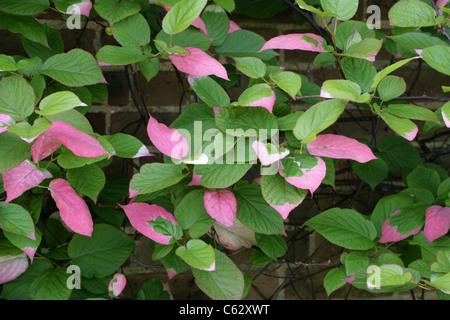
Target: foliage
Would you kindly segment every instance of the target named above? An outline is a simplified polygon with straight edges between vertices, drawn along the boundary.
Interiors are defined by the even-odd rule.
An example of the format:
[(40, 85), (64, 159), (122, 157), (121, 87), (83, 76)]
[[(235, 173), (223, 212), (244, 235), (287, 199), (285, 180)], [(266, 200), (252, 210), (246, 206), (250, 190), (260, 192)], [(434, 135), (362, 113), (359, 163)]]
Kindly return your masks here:
[[(360, 213), (353, 206), (329, 208), (304, 223), (330, 242), (344, 249), (339, 265), (329, 271), (323, 283), (328, 294), (347, 284), (373, 292), (405, 291), (420, 287), (436, 291), (447, 300), (450, 293), (450, 179), (444, 169), (421, 158), (412, 144), (419, 131), (420, 122), (423, 134), (450, 126), (450, 101), (434, 111), (408, 103), (404, 78), (392, 74), (412, 61), (423, 61), (437, 73), (450, 74), (448, 27), (449, 9), (444, 6), (433, 8), (434, 1), (400, 0), (389, 11), (392, 35), (368, 28), (364, 22), (353, 20), (359, 1), (295, 1), (296, 18), (313, 16), (325, 24), (321, 34), (286, 34), (267, 40), (230, 20), (233, 12), (260, 19), (288, 9), (287, 1), (165, 0), (155, 3), (144, 0), (97, 0), (93, 1), (55, 0), (12, 1), (0, 0), (0, 25), (11, 33), (20, 33), (27, 56), (0, 55), (0, 275), (2, 299), (116, 299), (125, 287), (126, 277), (119, 270), (133, 252), (136, 243), (123, 227), (129, 223), (153, 247), (153, 257), (165, 266), (170, 277), (190, 269), (200, 290), (213, 299), (244, 299), (251, 281), (230, 258), (230, 253), (243, 248), (254, 248), (250, 261), (257, 267), (281, 259), (286, 252), (285, 222), (291, 212), (322, 185), (335, 185), (335, 164), (347, 160), (358, 178), (374, 189), (391, 175), (402, 178), (403, 190), (383, 196), (368, 215)], [(149, 115), (146, 129), (153, 146), (164, 155), (164, 162), (143, 164), (129, 181), (106, 176), (103, 170), (116, 158), (131, 159), (154, 156), (142, 142), (130, 134), (101, 135), (95, 132), (85, 116), (93, 104), (107, 102), (107, 88), (100, 65), (133, 66), (149, 81), (157, 75), (162, 61), (171, 62), (178, 73), (186, 76), (197, 102), (189, 105), (169, 127)], [(119, 45), (104, 45), (95, 56), (81, 49), (65, 50), (60, 32), (38, 18), (46, 12), (56, 11), (69, 21), (75, 17), (68, 9), (74, 4), (84, 23), (95, 20)], [(372, 143), (327, 132), (351, 104), (374, 115), (378, 127), (383, 121), (395, 134), (378, 139), (375, 128)], [(316, 53), (315, 65), (335, 65), (342, 78), (326, 80), (318, 87), (304, 75), (283, 69), (277, 58), (277, 50), (302, 50)], [(147, 281), (134, 299), (167, 299), (171, 297), (159, 281)], [(238, 75), (249, 78), (249, 86), (234, 102), (227, 91)], [(391, 64), (377, 71), (374, 62), (382, 47), (395, 57)], [(80, 268), (82, 278), (80, 291), (69, 287), (71, 275), (66, 271), (68, 267)], [(290, 112), (292, 100), (311, 102), (303, 111)], [(262, 178), (249, 181), (246, 175), (255, 171)]]

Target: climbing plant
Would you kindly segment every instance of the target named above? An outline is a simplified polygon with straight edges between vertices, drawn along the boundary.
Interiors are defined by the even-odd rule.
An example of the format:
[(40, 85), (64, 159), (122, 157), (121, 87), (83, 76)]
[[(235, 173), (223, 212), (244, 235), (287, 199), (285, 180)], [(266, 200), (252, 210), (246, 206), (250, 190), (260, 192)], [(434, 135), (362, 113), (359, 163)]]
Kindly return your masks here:
[[(343, 250), (340, 257), (323, 279), (328, 296), (345, 285), (372, 292), (408, 291), (418, 287), (436, 292), (442, 299), (450, 298), (450, 179), (445, 169), (419, 154), (414, 143), (420, 135), (450, 128), (450, 102), (444, 97), (436, 110), (413, 104), (406, 94), (406, 81), (395, 72), (418, 60), (438, 74), (450, 75), (449, 10), (445, 1), (400, 0), (388, 10), (389, 35), (355, 18), (359, 1), (302, 1), (166, 0), (154, 1), (87, 0), (0, 0), (0, 26), (9, 32), (20, 34), (26, 56), (0, 54), (0, 297), (6, 299), (113, 299), (120, 296), (127, 280), (120, 268), (132, 254), (137, 240), (150, 242), (153, 259), (162, 262), (170, 279), (183, 272), (191, 272), (199, 289), (212, 299), (245, 299), (253, 279), (229, 257), (242, 247), (253, 250), (249, 262), (258, 268), (282, 260), (288, 249), (286, 223), (292, 210), (301, 210), (303, 201), (324, 186), (335, 186), (336, 167), (346, 161), (361, 183), (349, 204), (332, 206), (309, 219), (303, 224)], [(187, 81), (192, 101), (169, 127), (143, 110), (150, 146), (165, 156), (162, 161), (140, 165), (131, 178), (106, 176), (104, 170), (116, 159), (155, 158), (147, 145), (129, 133), (103, 134), (95, 131), (86, 116), (93, 105), (108, 102), (108, 88), (101, 66), (127, 66), (150, 80), (156, 76), (162, 63), (172, 63), (174, 72)], [(66, 50), (60, 31), (39, 19), (50, 11), (58, 13), (73, 28), (96, 22), (118, 44), (102, 46), (95, 55), (81, 49)], [(288, 33), (267, 40), (253, 31), (243, 29), (232, 19), (235, 12), (258, 20), (286, 10), (293, 10), (296, 20), (312, 24), (317, 33)], [(324, 80), (319, 86), (306, 75), (286, 69), (279, 61), (279, 50), (309, 51), (315, 53), (314, 66), (335, 66), (340, 78)], [(371, 141), (355, 136), (338, 135), (329, 130), (351, 106), (369, 113), (374, 120)], [(364, 185), (374, 190), (391, 176), (399, 178), (400, 186), (381, 196), (369, 213), (358, 212), (354, 201)], [(159, 280), (148, 280), (133, 299), (170, 299), (170, 295)], [(228, 91), (240, 78), (248, 79), (248, 87), (233, 100)], [(374, 63), (381, 49), (393, 56), (390, 65), (377, 70)], [(378, 138), (379, 125), (386, 124), (392, 134)], [(303, 111), (292, 110), (292, 102), (304, 103)], [(125, 226), (131, 226), (135, 234), (125, 233)], [(443, 84), (443, 94), (450, 89)]]

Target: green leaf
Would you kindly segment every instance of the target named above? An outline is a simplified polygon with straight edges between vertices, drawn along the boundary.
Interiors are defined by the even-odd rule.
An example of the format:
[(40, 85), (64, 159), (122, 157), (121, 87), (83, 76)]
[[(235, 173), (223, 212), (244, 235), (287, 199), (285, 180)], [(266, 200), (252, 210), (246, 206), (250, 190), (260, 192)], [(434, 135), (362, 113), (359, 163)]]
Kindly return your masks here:
[(147, 80), (148, 81), (149, 81), (153, 78), (159, 73), (160, 67), (160, 63), (159, 59), (149, 59), (138, 62), (139, 69)]
[(232, 185), (241, 179), (247, 172), (251, 168), (252, 164), (240, 163), (232, 164), (225, 163), (223, 164), (214, 163), (210, 165), (196, 165), (194, 169), (194, 174), (203, 176), (200, 181), (201, 185), (207, 188), (226, 188)]
[(414, 105), (406, 104), (391, 104), (384, 108), (383, 107), (383, 111), (399, 117), (411, 119), (416, 120), (439, 122), (439, 120), (434, 112), (424, 107)]
[(244, 281), (243, 274), (229, 258), (222, 252), (215, 250), (216, 267), (214, 271), (206, 271), (194, 268), (192, 271), (197, 285), (206, 295), (215, 300), (240, 300), (242, 297), (244, 289)]
[(174, 224), (174, 223), (159, 216), (153, 221), (148, 221), (148, 224), (153, 227), (153, 230), (165, 236), (172, 237), (173, 237), (173, 240), (177, 239), (177, 240), (182, 238), (183, 236), (183, 232), (179, 224)]
[(365, 163), (361, 163), (354, 161), (352, 163), (352, 169), (360, 179), (368, 183), (371, 187), (373, 189), (388, 176), (389, 168), (385, 161), (382, 159), (375, 159)]
[(287, 204), (297, 204), (304, 200), (307, 194), (307, 191), (295, 187), (289, 183), (278, 173), (271, 175), (262, 175), (261, 182), (261, 188), (262, 194), (265, 200), (269, 203), (275, 206), (281, 206)]
[(357, 32), (361, 36), (361, 40), (368, 38), (376, 38), (375, 31), (367, 26), (366, 22), (353, 20), (349, 20), (341, 23), (336, 27), (336, 32), (335, 39), (337, 47), (344, 51), (345, 45), (348, 38)]
[(354, 210), (348, 209), (333, 208), (325, 211), (314, 217), (308, 220), (305, 224), (311, 227), (331, 242), (337, 245), (348, 249), (357, 250), (366, 250), (372, 248), (374, 245), (374, 240), (376, 236), (376, 229), (372, 222), (371, 222)]
[(140, 140), (133, 136), (128, 134), (121, 133), (117, 133), (109, 136), (104, 136), (113, 147), (115, 151), (115, 156), (123, 158), (132, 158), (138, 155), (139, 151), (145, 146)]
[(231, 13), (235, 8), (235, 1), (233, 0), (214, 0), (214, 2), (222, 7), (226, 10)]
[(273, 133), (272, 131), (278, 129), (278, 124), (276, 119), (265, 107), (238, 107), (236, 108), (223, 108), (216, 115), (216, 124), (219, 129), (226, 134), (241, 137), (257, 137), (264, 134), (266, 138)]
[(14, 134), (8, 132), (4, 132), (0, 134), (0, 172), (7, 171), (14, 168), (27, 158), (30, 149), (30, 145), (24, 141)]
[(208, 5), (202, 13), (201, 18), (204, 23), (205, 24), (208, 36), (212, 41), (212, 45), (215, 46), (222, 44), (226, 37), (230, 26), (230, 21), (227, 14), (223, 8), (218, 5)]
[(266, 72), (266, 65), (261, 59), (253, 57), (244, 57), (242, 58), (234, 58), (234, 59), (236, 63), (236, 68), (244, 74), (251, 78), (262, 78), (265, 76)]
[(139, 191), (140, 194), (144, 194), (154, 192), (168, 187), (173, 185), (177, 183), (184, 178), (187, 174), (183, 174), (183, 165), (179, 165), (158, 163), (150, 163), (142, 166), (139, 173), (134, 175), (130, 183), (130, 188), (136, 191)]
[(0, 54), (0, 70), (5, 71), (15, 71), (19, 69), (20, 68), (18, 64), (17, 65), (13, 57), (2, 54)]
[(11, 14), (24, 15), (36, 15), (42, 12), (50, 7), (49, 0), (24, 0), (20, 1), (10, 0), (3, 0), (0, 4), (0, 10)]
[(190, 266), (197, 269), (208, 271), (214, 271), (215, 267), (215, 251), (212, 246), (207, 244), (203, 241), (198, 239), (194, 239), (188, 241), (184, 247), (178, 247), (176, 250), (176, 255), (178, 256)]
[(346, 78), (360, 85), (364, 92), (370, 92), (374, 90), (370, 87), (372, 83), (377, 72), (372, 62), (364, 59), (359, 59), (344, 57), (341, 62), (342, 69)]
[(394, 194), (381, 198), (376, 205), (371, 215), (370, 219), (375, 226), (377, 230), (377, 236), (381, 237), (381, 232), (382, 226), (385, 220), (391, 217), (391, 214), (396, 210), (400, 209), (409, 205), (413, 204), (414, 200), (414, 197), (408, 195), (402, 194)]
[(344, 110), (347, 103), (345, 100), (335, 99), (325, 100), (314, 105), (304, 112), (299, 118), (294, 128), (293, 132), (296, 138), (300, 140), (304, 143), (310, 142), (316, 139), (316, 135), (330, 126), (337, 120)]
[(278, 123), (278, 126), (280, 131), (292, 131), (299, 118), (304, 112), (305, 111), (297, 111), (277, 119)]
[(379, 114), (386, 124), (395, 132), (404, 138), (410, 141), (414, 139), (417, 133), (418, 129), (417, 125), (409, 119), (401, 118), (386, 112), (381, 112)]
[(84, 276), (88, 278), (96, 277), (101, 278), (114, 273), (127, 259), (133, 250), (135, 246), (134, 240), (118, 229), (112, 226), (105, 224), (95, 224), (91, 238), (76, 233), (68, 245), (68, 254), (72, 260), (71, 264), (79, 266)]
[(320, 2), (323, 9), (327, 12), (329, 12), (337, 15), (338, 20), (349, 20), (355, 15), (358, 8), (358, 0), (344, 0), (340, 1), (326, 0), (321, 0)]
[(33, 125), (31, 125), (27, 122), (20, 122), (8, 128), (9, 131), (17, 135), (23, 139), (28, 142), (32, 142), (36, 137), (51, 127), (51, 123), (47, 119), (43, 118), (39, 118), (34, 121)]
[(417, 57), (412, 57), (414, 58), (404, 59), (399, 61), (386, 67), (378, 72), (375, 77), (373, 83), (371, 84), (371, 88), (376, 88), (379, 84), (387, 75), (401, 67), (407, 63), (415, 59), (417, 59)]
[(378, 152), (376, 154), (377, 157), (381, 157), (388, 165), (390, 170), (398, 174), (402, 174), (402, 172), (408, 172), (415, 168), (418, 165), (423, 164), (419, 154), (416, 149), (412, 146), (410, 142), (406, 140), (401, 137), (395, 136), (385, 136), (378, 140), (377, 145)]
[(450, 272), (450, 251), (438, 251), (437, 254), (437, 261), (432, 264), (431, 267), (431, 271), (436, 272), (446, 273)]
[(283, 235), (268, 235), (256, 233), (255, 238), (258, 246), (265, 254), (271, 258), (276, 261), (278, 258), (283, 256), (287, 251), (288, 247), (285, 239)]
[(361, 94), (361, 87), (357, 84), (349, 80), (326, 80), (322, 85), (321, 92), (321, 96), (328, 98), (334, 98), (353, 101), (360, 103), (366, 102), (370, 99), (370, 95), (367, 93)]
[(179, 33), (172, 35), (172, 36), (164, 32), (164, 30), (161, 30), (156, 37), (156, 39), (162, 41), (166, 44), (172, 43), (173, 46), (177, 45), (181, 47), (195, 47), (200, 49), (206, 52), (211, 45), (211, 41), (202, 31), (194, 27), (190, 27), (185, 30)]
[(46, 60), (41, 69), (41, 73), (48, 76), (61, 83), (68, 86), (77, 87), (95, 84), (101, 82), (103, 78), (101, 70), (95, 58), (89, 53), (80, 49), (74, 49), (66, 53), (58, 54), (53, 56)]
[(364, 270), (369, 266), (370, 260), (367, 252), (356, 251), (352, 251), (345, 255), (344, 263), (347, 276), (351, 276), (356, 274)]
[(184, 30), (191, 25), (194, 20), (199, 17), (200, 14), (205, 6), (207, 2), (206, 0), (182, 0), (173, 6), (166, 15), (163, 20), (162, 25), (163, 30), (168, 34), (176, 34)]
[(209, 231), (214, 221), (211, 217), (206, 211), (204, 207), (204, 202), (203, 198), (205, 190), (203, 189), (199, 189), (190, 192), (184, 197), (176, 207), (174, 213), (175, 217), (183, 230), (189, 230), (189, 235), (193, 238), (197, 238), (203, 235)]
[(394, 26), (403, 27), (416, 27), (433, 26), (437, 24), (436, 18), (436, 13), (434, 9), (430, 6), (424, 2), (419, 0), (403, 0), (398, 2), (392, 6), (388, 13), (389, 19), (390, 24)]
[(331, 65), (335, 65), (336, 61), (336, 59), (334, 55), (328, 52), (322, 52), (317, 55), (313, 62), (313, 65), (316, 66)]
[(48, 44), (46, 33), (44, 25), (35, 20), (33, 16), (22, 16), (12, 15), (0, 12), (0, 25), (9, 31), (13, 33), (20, 33), (23, 37), (40, 44), (46, 47)]
[(406, 84), (402, 77), (395, 76), (389, 75), (384, 78), (380, 83), (377, 89), (381, 100), (386, 101), (391, 100), (400, 96), (405, 92), (406, 88)]
[(412, 205), (411, 205), (400, 208), (398, 213), (389, 217), (389, 226), (397, 226), (397, 232), (403, 235), (408, 235), (411, 231), (422, 227), (425, 222), (425, 214), (428, 204), (417, 203)]
[(131, 47), (122, 47), (118, 46), (106, 45), (99, 50), (96, 55), (99, 61), (113, 65), (126, 65), (135, 63), (143, 61), (147, 58), (142, 52), (139, 48)]
[(165, 289), (162, 281), (157, 279), (147, 279), (143, 284), (135, 299), (138, 300), (170, 300), (170, 293)]
[(33, 294), (33, 300), (68, 300), (71, 294), (71, 289), (67, 285), (69, 274), (67, 273), (65, 268), (50, 268), (52, 269), (47, 269), (41, 273), (31, 285), (30, 290)]
[(31, 216), (29, 212), (21, 206), (17, 204), (0, 202), (0, 224), (3, 230), (19, 235), (26, 236), (30, 236), (34, 234), (35, 230), (34, 223)]
[(450, 75), (450, 47), (445, 45), (436, 45), (431, 47), (426, 48), (421, 52), (421, 56), (426, 63), (431, 67), (436, 70), (446, 75)]
[(209, 77), (195, 77), (190, 84), (192, 89), (199, 97), (202, 100), (211, 107), (227, 107), (230, 103), (230, 99), (227, 93), (216, 81)]
[(445, 274), (437, 273), (439, 274), (433, 274), (430, 279), (432, 281), (426, 282), (429, 284), (445, 292), (449, 292), (450, 290), (450, 272), (449, 272)]
[(323, 283), (323, 284), (328, 296), (332, 293), (346, 284), (347, 283), (341, 280), (347, 278), (346, 271), (345, 273), (345, 268), (341, 267), (337, 267), (330, 270), (324, 278)]
[(282, 71), (274, 75), (270, 75), (271, 78), (279, 88), (287, 93), (294, 99), (295, 99), (300, 90), (302, 82), (301, 77), (297, 74), (293, 72), (286, 71)]
[(272, 50), (265, 50), (259, 53), (259, 51), (266, 42), (265, 38), (253, 32), (246, 30), (237, 30), (227, 36), (224, 42), (219, 46), (215, 48), (217, 53), (225, 56), (238, 57), (256, 57), (261, 59), (265, 61), (275, 57), (275, 52)]
[[(381, 287), (394, 286), (398, 286), (403, 285), (412, 280), (413, 280), (413, 276), (411, 272), (406, 270), (398, 265), (385, 264), (377, 268), (374, 275), (375, 278), (380, 277), (372, 285), (378, 285)], [(370, 278), (370, 274), (367, 276)]]
[(344, 56), (362, 59), (369, 59), (367, 58), (375, 59), (376, 54), (378, 53), (382, 46), (383, 40), (379, 40), (375, 38), (366, 38), (361, 41), (353, 44), (343, 53)]
[(72, 92), (68, 91), (61, 91), (50, 95), (46, 97), (40, 102), (39, 107), (40, 110), (36, 110), (36, 113), (43, 115), (50, 115), (69, 110), (79, 106), (87, 106), (79, 98), (77, 95)]
[(139, 49), (143, 46), (147, 45), (150, 41), (150, 28), (148, 23), (142, 14), (135, 14), (124, 19), (118, 22), (113, 24), (111, 28), (112, 33), (116, 41), (124, 47), (136, 48)]
[(416, 168), (408, 174), (407, 179), (407, 183), (408, 187), (413, 188), (420, 188), (429, 190), (433, 195), (437, 196), (437, 191), (440, 183), (440, 179), (439, 175), (435, 170), (421, 166)]
[(283, 217), (265, 201), (261, 193), (260, 186), (256, 183), (250, 183), (242, 182), (235, 185), (234, 190), (233, 188), (237, 201), (237, 210), (236, 215), (238, 220), (248, 227), (256, 232), (264, 234), (281, 234), (283, 231)]
[[(34, 90), (26, 80), (17, 76), (12, 76), (1, 79), (0, 83), (0, 113), (9, 115), (16, 121), (24, 120), (33, 113), (35, 104), (35, 97)], [(20, 92), (20, 94), (16, 93)]]
[(437, 260), (436, 256), (439, 251), (445, 251), (449, 249), (450, 243), (450, 238), (446, 237), (442, 237), (435, 239), (430, 244), (425, 236), (423, 230), (417, 234), (413, 236), (413, 238), (410, 242), (411, 245), (416, 245), (420, 246), (420, 249), (422, 254), (422, 258), (427, 262), (432, 263)]
[(130, 16), (138, 13), (142, 9), (138, 2), (132, 1), (108, 0), (96, 0), (94, 6), (95, 11), (103, 18), (111, 24), (118, 22)]
[(416, 32), (407, 32), (402, 34), (389, 36), (389, 38), (394, 41), (400, 46), (406, 49), (411, 52), (416, 53), (414, 49), (424, 49), (436, 45), (449, 45), (445, 41), (440, 38), (424, 32), (414, 31)]
[(104, 173), (97, 165), (93, 164), (74, 169), (67, 170), (67, 179), (70, 184), (74, 189), (87, 196), (95, 202), (96, 202), (99, 194), (105, 185), (106, 179)]

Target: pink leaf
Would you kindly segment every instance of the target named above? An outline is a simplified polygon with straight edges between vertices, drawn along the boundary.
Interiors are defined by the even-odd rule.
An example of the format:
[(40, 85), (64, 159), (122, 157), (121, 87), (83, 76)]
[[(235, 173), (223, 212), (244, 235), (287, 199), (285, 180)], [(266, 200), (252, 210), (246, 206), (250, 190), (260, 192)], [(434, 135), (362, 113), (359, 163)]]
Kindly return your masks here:
[(227, 34), (230, 34), (235, 31), (240, 30), (241, 30), (241, 29), (238, 24), (231, 20), (230, 20), (229, 24), (229, 28)]
[(83, 199), (78, 195), (67, 181), (63, 179), (56, 179), (50, 182), (49, 188), (51, 192), (51, 195), (55, 202), (59, 210), (61, 218), (68, 228), (76, 233), (82, 234), (90, 237), (93, 230), (93, 221), (88, 207)]
[(127, 280), (124, 274), (120, 273), (116, 273), (113, 277), (111, 281), (109, 283), (108, 290), (112, 296), (117, 297), (121, 294), (125, 287), (127, 282)]
[(287, 219), (291, 211), (297, 207), (301, 204), (303, 200), (300, 201), (300, 202), (296, 204), (292, 204), (286, 203), (284, 205), (280, 205), (276, 206), (269, 203), (269, 205), (277, 211), (283, 218), (283, 219)]
[(167, 126), (159, 122), (154, 118), (150, 115), (149, 122), (147, 128), (147, 132), (150, 139), (153, 144), (159, 151), (167, 156), (171, 157), (175, 159), (180, 159), (187, 155), (189, 150), (189, 146), (187, 141), (185, 137), (180, 134), (177, 129), (167, 127)]
[(5, 203), (7, 203), (15, 199), (21, 195), (26, 191), (37, 186), (44, 180), (53, 176), (48, 172), (44, 172), (35, 167), (32, 163), (27, 160), (25, 160), (18, 166), (8, 171), (2, 173), (3, 177), (4, 188), (6, 192), (7, 196)]
[[(436, 5), (439, 9), (440, 5), (441, 7), (445, 7), (446, 5), (449, 1), (450, 0), (438, 0), (436, 1)], [(438, 15), (442, 15), (443, 13), (441, 9), (438, 10)]]
[[(417, 234), (421, 229), (422, 228), (418, 228), (413, 230), (406, 235), (403, 235), (397, 232), (397, 226), (390, 226), (389, 223), (389, 219), (387, 219), (383, 222), (381, 233), (382, 231), (382, 235), (379, 241), (380, 243), (395, 242), (408, 238), (409, 236)], [(390, 215), (394, 215), (399, 213), (401, 211), (397, 210), (396, 210)]]
[(409, 141), (410, 141), (414, 140), (418, 132), (418, 128), (417, 127), (415, 128), (410, 132), (403, 133), (402, 136)]
[(14, 125), (15, 123), (14, 119), (9, 115), (7, 114), (0, 114), (0, 133), (7, 131), (7, 130), (10, 125)]
[(107, 154), (107, 151), (101, 145), (98, 140), (68, 124), (62, 121), (53, 121), (51, 127), (43, 133), (48, 137), (52, 138), (59, 141), (76, 155), (82, 157), (90, 157), (88, 158), (98, 157)]
[[(322, 47), (324, 40), (319, 36), (312, 33), (305, 33), (303, 34), (290, 34), (278, 36), (273, 38), (266, 42), (260, 50), (260, 52), (269, 49), (276, 49), (297, 50), (301, 50), (317, 52), (326, 52)], [(317, 46), (315, 43), (312, 42), (317, 42)]]
[(79, 9), (80, 10), (80, 14), (85, 16), (88, 17), (89, 17), (90, 12), (92, 8), (92, 4), (90, 0), (86, 0), (88, 1), (85, 1), (75, 4)]
[(317, 139), (307, 144), (308, 150), (311, 155), (340, 159), (351, 159), (362, 163), (367, 162), (376, 158), (370, 148), (366, 145), (357, 141), (357, 140), (343, 136), (331, 134), (324, 134), (317, 136)]
[(189, 182), (188, 186), (198, 186), (202, 185), (200, 183), (202, 177), (201, 175), (197, 175), (193, 173), (192, 179), (190, 183)]
[(340, 279), (340, 280), (350, 284), (352, 284), (352, 283), (355, 279), (356, 275), (353, 275), (348, 278), (344, 279)]
[(2, 284), (13, 280), (19, 276), (27, 270), (28, 266), (28, 260), (26, 254), (22, 252), (22, 254), (14, 256), (8, 255), (0, 256), (0, 284)]
[(450, 118), (449, 118), (447, 113), (446, 115), (444, 108), (441, 109), (441, 114), (443, 118), (445, 125), (448, 128), (450, 128)]
[(233, 193), (229, 190), (218, 190), (210, 189), (205, 192), (204, 197), (204, 206), (208, 214), (214, 219), (226, 227), (234, 227), (234, 220), (236, 219), (237, 203), (236, 199)]
[(142, 146), (138, 151), (132, 158), (136, 158), (145, 157), (154, 156), (154, 154), (151, 154), (148, 149), (145, 145), (142, 145)]
[(426, 213), (426, 217), (424, 230), (424, 234), (428, 241), (430, 243), (436, 239), (444, 235), (449, 231), (450, 227), (450, 207), (443, 207), (436, 205), (427, 208)]
[(199, 17), (193, 21), (191, 25), (201, 30), (206, 35), (204, 36), (208, 36), (208, 34), (206, 26), (203, 20)]
[[(315, 190), (319, 187), (326, 175), (326, 164), (321, 158), (317, 157), (318, 163), (314, 168), (308, 169), (301, 169), (303, 175), (299, 177), (285, 177), (286, 181), (291, 184), (298, 188), (308, 190), (313, 194)], [(283, 167), (280, 161), (279, 172), (284, 178), (283, 171)]]
[(184, 48), (190, 52), (190, 54), (174, 54), (170, 55), (170, 59), (177, 69), (182, 72), (195, 76), (202, 76), (215, 75), (220, 78), (227, 80), (229, 80), (226, 70), (221, 63), (216, 60), (200, 49), (193, 47)]
[[(265, 97), (253, 102), (246, 105), (247, 106), (258, 106), (266, 108), (270, 112), (272, 113), (274, 105), (276, 100), (276, 96), (274, 91), (272, 89), (272, 95), (269, 97)], [(269, 88), (271, 87), (269, 85), (265, 85)]]
[(48, 136), (44, 133), (38, 136), (31, 148), (31, 153), (33, 161), (33, 162), (37, 163), (51, 154), (55, 151), (61, 146), (61, 142), (55, 139)]
[(287, 150), (281, 153), (274, 153), (270, 154), (266, 145), (260, 141), (255, 140), (252, 144), (252, 147), (261, 163), (264, 166), (268, 166), (275, 162), (276, 162), (286, 157), (289, 153), (289, 151)]
[(173, 236), (165, 236), (157, 232), (155, 232), (153, 228), (148, 222), (156, 220), (157, 217), (161, 217), (172, 222), (172, 223), (177, 225), (178, 223), (174, 216), (163, 208), (157, 205), (153, 204), (142, 203), (136, 202), (138, 203), (134, 203), (126, 205), (119, 205), (125, 212), (131, 224), (136, 230), (154, 241), (162, 244), (167, 245), (172, 237)]
[(25, 248), (21, 248), (21, 249), (29, 258), (31, 262), (32, 263), (33, 263), (35, 252), (36, 254), (37, 248), (29, 247), (23, 247)]

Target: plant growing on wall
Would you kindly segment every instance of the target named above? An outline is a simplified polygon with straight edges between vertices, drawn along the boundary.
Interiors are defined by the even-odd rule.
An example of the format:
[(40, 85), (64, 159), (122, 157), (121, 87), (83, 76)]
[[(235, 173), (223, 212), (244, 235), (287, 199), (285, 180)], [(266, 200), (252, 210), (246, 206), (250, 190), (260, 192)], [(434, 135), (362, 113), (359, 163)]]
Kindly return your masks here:
[[(287, 250), (285, 222), (291, 212), (322, 185), (335, 185), (335, 164), (348, 159), (356, 176), (373, 189), (391, 174), (402, 177), (403, 190), (382, 197), (369, 215), (360, 214), (352, 205), (329, 208), (304, 223), (344, 251), (339, 265), (329, 271), (323, 282), (328, 295), (346, 284), (373, 292), (406, 291), (418, 287), (436, 291), (441, 298), (450, 298), (450, 179), (444, 169), (423, 160), (411, 143), (418, 136), (420, 122), (422, 134), (450, 126), (450, 102), (445, 102), (435, 111), (408, 103), (404, 78), (392, 74), (410, 62), (422, 61), (438, 73), (450, 75), (449, 9), (444, 1), (401, 0), (389, 9), (391, 36), (370, 28), (364, 21), (353, 20), (358, 8), (358, 0), (285, 2), (310, 21), (313, 14), (324, 25), (317, 33), (291, 33), (268, 39), (236, 25), (231, 14), (237, 10), (264, 18), (264, 7), (255, 5), (251, 10), (233, 0), (163, 0), (159, 1), (79, 0), (0, 0), (0, 25), (9, 32), (21, 34), (23, 47), (28, 56), (0, 55), (0, 271), (1, 297), (7, 299), (65, 299), (116, 298), (126, 285), (126, 276), (117, 271), (135, 250), (135, 240), (124, 232), (123, 225), (128, 223), (153, 246), (152, 258), (163, 263), (170, 278), (189, 269), (199, 289), (213, 299), (244, 299), (252, 281), (232, 260), (229, 254), (242, 248), (253, 248), (251, 263), (260, 266), (283, 257)], [(148, 114), (147, 133), (153, 147), (164, 155), (164, 161), (142, 165), (126, 185), (123, 198), (123, 180), (105, 176), (103, 169), (116, 158), (153, 157), (147, 146), (130, 134), (101, 135), (95, 132), (85, 116), (93, 103), (107, 102), (107, 88), (100, 65), (132, 66), (149, 80), (158, 74), (161, 61), (170, 61), (179, 74), (186, 77), (196, 101), (188, 105), (169, 127)], [(56, 10), (69, 21), (74, 18), (99, 23), (119, 44), (103, 46), (95, 56), (81, 49), (65, 51), (60, 32), (38, 19), (48, 10)], [(315, 85), (303, 74), (286, 70), (278, 61), (277, 50), (302, 50), (316, 53), (315, 65), (335, 65), (341, 77)], [(376, 119), (372, 142), (327, 131), (351, 104), (372, 114)], [(134, 299), (169, 299), (169, 295), (159, 280), (147, 281)], [(233, 102), (226, 90), (237, 82), (237, 74), (249, 79), (248, 88)], [(373, 65), (382, 46), (395, 57), (390, 65), (377, 71)], [(70, 287), (69, 267), (78, 268), (82, 278), (81, 287)], [(394, 133), (377, 140), (377, 130), (383, 121)], [(290, 112), (293, 99), (310, 103), (304, 111)], [(52, 215), (41, 214), (46, 205), (55, 209)], [(260, 177), (252, 181), (247, 178), (250, 172)]]

